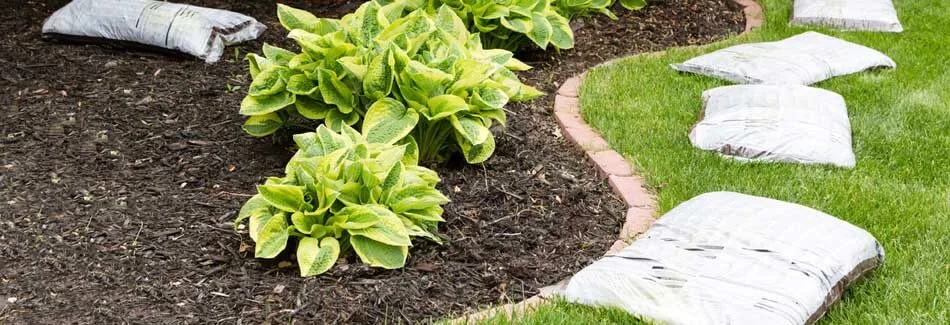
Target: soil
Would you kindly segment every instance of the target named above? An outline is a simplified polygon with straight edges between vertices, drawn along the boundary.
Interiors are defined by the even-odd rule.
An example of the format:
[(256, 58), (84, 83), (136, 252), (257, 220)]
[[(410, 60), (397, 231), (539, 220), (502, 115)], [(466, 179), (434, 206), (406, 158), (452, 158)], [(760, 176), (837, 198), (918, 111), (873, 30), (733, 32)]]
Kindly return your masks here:
[[(301, 279), (292, 260), (255, 260), (247, 234), (233, 232), (230, 224), (241, 204), (267, 176), (279, 175), (292, 152), (283, 141), (244, 135), (237, 109), (249, 80), (242, 54), (258, 50), (263, 42), (288, 44), (276, 20), (274, 1), (193, 0), (183, 2), (247, 13), (270, 26), (262, 39), (229, 49), (225, 59), (211, 66), (190, 58), (39, 40), (42, 20), (68, 1), (18, 1), (0, 13), (0, 75), (0, 324), (118, 323), (286, 323), (346, 323), (417, 322), (459, 315), (477, 308), (531, 297), (542, 287), (562, 280), (602, 255), (614, 240), (623, 220), (624, 207), (579, 153), (563, 139), (550, 112), (558, 82), (613, 57), (676, 46), (706, 43), (740, 32), (744, 18), (729, 0), (670, 0), (655, 2), (638, 13), (619, 10), (618, 22), (599, 15), (576, 22), (577, 47), (571, 51), (528, 52), (519, 56), (535, 68), (521, 77), (550, 95), (531, 103), (509, 105), (509, 128), (497, 134), (497, 154), (485, 164), (469, 166), (456, 162), (434, 167), (444, 179), (439, 188), (451, 198), (441, 230), (451, 241), (443, 246), (422, 242), (413, 247), (406, 269), (388, 271), (366, 267), (350, 256), (323, 276)], [(327, 17), (339, 16), (356, 8), (355, 2), (332, 6), (300, 1), (289, 3)]]

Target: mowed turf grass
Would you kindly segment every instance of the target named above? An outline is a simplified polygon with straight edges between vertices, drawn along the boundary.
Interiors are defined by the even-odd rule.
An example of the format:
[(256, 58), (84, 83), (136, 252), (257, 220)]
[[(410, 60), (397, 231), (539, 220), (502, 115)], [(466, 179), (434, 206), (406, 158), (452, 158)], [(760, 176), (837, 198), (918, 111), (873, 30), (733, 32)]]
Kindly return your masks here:
[[(824, 324), (950, 324), (950, 0), (894, 0), (905, 31), (901, 33), (842, 32), (826, 29), (788, 26), (792, 0), (761, 0), (768, 16), (765, 28), (710, 46), (671, 49), (662, 53), (645, 54), (609, 63), (590, 71), (580, 91), (583, 117), (606, 138), (613, 148), (627, 157), (658, 195), (661, 213), (699, 194), (714, 191), (732, 191), (793, 202), (821, 210), (869, 231), (886, 248), (885, 264), (849, 290), (841, 301), (820, 322)], [(812, 86), (840, 93), (847, 100), (857, 164), (853, 170), (830, 167), (736, 162), (691, 147), (687, 135), (701, 108), (701, 93), (706, 89), (729, 84), (712, 78), (675, 72), (667, 65), (734, 44), (779, 40), (811, 29), (876, 49), (893, 58), (899, 66), (893, 70), (880, 70), (839, 77)], [(634, 318), (619, 318), (616, 310), (585, 308), (558, 301), (513, 323), (562, 324), (602, 323), (607, 324), (636, 323)], [(487, 322), (505, 324), (506, 320)]]

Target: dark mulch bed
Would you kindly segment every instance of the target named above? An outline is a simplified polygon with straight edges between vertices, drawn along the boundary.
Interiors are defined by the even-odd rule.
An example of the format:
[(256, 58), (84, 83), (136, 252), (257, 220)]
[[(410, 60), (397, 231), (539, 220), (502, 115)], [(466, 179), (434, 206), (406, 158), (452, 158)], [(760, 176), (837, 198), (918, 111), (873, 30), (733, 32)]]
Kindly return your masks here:
[[(237, 109), (243, 91), (230, 92), (227, 85), (247, 87), (246, 64), (232, 57), (211, 66), (190, 59), (39, 41), (41, 21), (66, 1), (52, 1), (16, 1), (0, 14), (0, 171), (0, 323), (223, 323), (300, 320), (315, 323), (376, 323), (383, 320), (412, 322), (462, 313), (484, 305), (522, 299), (570, 275), (600, 256), (610, 245), (623, 219), (623, 206), (573, 148), (563, 140), (550, 113), (552, 95), (525, 105), (510, 105), (509, 128), (499, 135), (496, 156), (482, 166), (453, 163), (437, 167), (444, 180), (441, 189), (451, 197), (442, 231), (452, 242), (442, 246), (422, 242), (412, 249), (407, 269), (392, 271), (369, 269), (351, 258), (322, 277), (300, 279), (293, 264), (256, 260), (247, 249), (248, 236), (231, 231), (230, 223), (243, 200), (266, 175), (278, 175), (292, 152), (270, 139), (254, 139), (242, 133)], [(562, 80), (608, 58), (674, 46), (709, 42), (738, 32), (743, 18), (728, 0), (665, 0), (638, 12), (621, 12), (620, 22), (598, 17), (577, 22), (577, 49), (560, 54), (536, 52), (521, 56), (537, 68), (522, 75), (526, 81), (552, 94)], [(263, 41), (286, 44), (275, 17), (273, 1), (196, 0), (187, 2), (248, 13), (272, 27), (261, 40), (237, 48), (243, 53), (258, 49)], [(329, 7), (308, 3), (323, 16), (339, 16), (355, 6)]]

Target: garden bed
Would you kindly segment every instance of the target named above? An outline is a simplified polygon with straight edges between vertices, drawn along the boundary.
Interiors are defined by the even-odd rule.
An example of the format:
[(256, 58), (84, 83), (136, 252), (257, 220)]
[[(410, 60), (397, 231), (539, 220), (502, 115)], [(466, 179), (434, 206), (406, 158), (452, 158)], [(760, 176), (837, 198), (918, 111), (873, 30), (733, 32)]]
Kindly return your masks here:
[[(498, 147), (493, 158), (483, 165), (467, 165), (458, 160), (434, 167), (443, 178), (440, 188), (450, 199), (440, 232), (450, 239), (444, 246), (419, 241), (413, 249), (405, 269), (391, 271), (367, 268), (351, 255), (325, 275), (301, 279), (291, 257), (282, 256), (274, 261), (254, 259), (251, 239), (230, 229), (237, 210), (266, 175), (279, 175), (292, 153), (289, 142), (244, 135), (237, 109), (250, 80), (242, 54), (259, 49), (262, 42), (288, 44), (276, 20), (274, 3), (265, 1), (208, 1), (185, 2), (237, 11), (256, 17), (270, 27), (260, 40), (242, 46), (214, 66), (193, 60), (145, 53), (125, 53), (94, 46), (70, 46), (39, 41), (41, 20), (68, 1), (34, 3), (0, 14), (0, 28), (9, 32), (0, 46), (0, 169), (0, 319), (14, 323), (109, 322), (127, 321), (169, 323), (303, 320), (313, 322), (377, 323), (384, 320), (413, 322), (459, 314), (485, 305), (523, 299), (579, 270), (601, 255), (613, 243), (625, 209), (575, 149), (563, 139), (549, 111), (558, 82), (589, 67), (615, 57), (674, 46), (707, 43), (742, 31), (742, 15), (730, 0), (670, 0), (654, 3), (638, 13), (619, 10), (619, 22), (599, 16), (574, 21), (577, 48), (559, 53), (534, 51), (518, 56), (535, 69), (521, 74), (522, 80), (550, 94), (530, 103), (508, 105), (508, 128), (497, 133)], [(329, 7), (291, 3), (329, 18), (353, 11), (355, 4)]]

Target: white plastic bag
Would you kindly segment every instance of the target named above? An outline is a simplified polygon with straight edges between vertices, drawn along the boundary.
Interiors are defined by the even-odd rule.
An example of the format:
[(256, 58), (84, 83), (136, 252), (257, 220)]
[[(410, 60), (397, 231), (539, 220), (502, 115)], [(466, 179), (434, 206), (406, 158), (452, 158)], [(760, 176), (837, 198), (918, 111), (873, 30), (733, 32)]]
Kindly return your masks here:
[(808, 164), (831, 164), (847, 168), (855, 167), (855, 156), (852, 149), (851, 129), (844, 99), (836, 93), (822, 89), (796, 85), (738, 85), (714, 88), (702, 94), (704, 105), (702, 117), (689, 133), (689, 138), (694, 147), (715, 151), (727, 156), (756, 161), (785, 162)]
[(869, 48), (815, 32), (806, 32), (780, 41), (744, 44), (723, 49), (691, 59), (681, 64), (673, 64), (671, 67), (679, 71), (701, 74), (743, 84), (794, 84), (809, 85), (834, 77), (858, 72), (877, 67), (896, 68), (896, 62), (880, 52)]
[(791, 25), (818, 25), (849, 30), (893, 32), (902, 32), (903, 29), (891, 0), (795, 0)]
[(585, 304), (613, 306), (660, 323), (671, 324), (771, 324), (811, 324), (818, 320), (856, 279), (883, 262), (884, 250), (869, 233), (848, 223), (816, 210), (796, 204), (730, 192), (715, 192), (701, 195), (679, 205), (657, 221), (645, 235), (617, 254), (605, 257), (582, 270), (571, 279), (563, 294), (568, 300)]
[(228, 11), (159, 1), (141, 0), (74, 0), (48, 18), (43, 27), (43, 36), (55, 38), (91, 38), (130, 42), (188, 53), (211, 63), (216, 62), (221, 56), (225, 46), (255, 39), (267, 28), (252, 17)]

